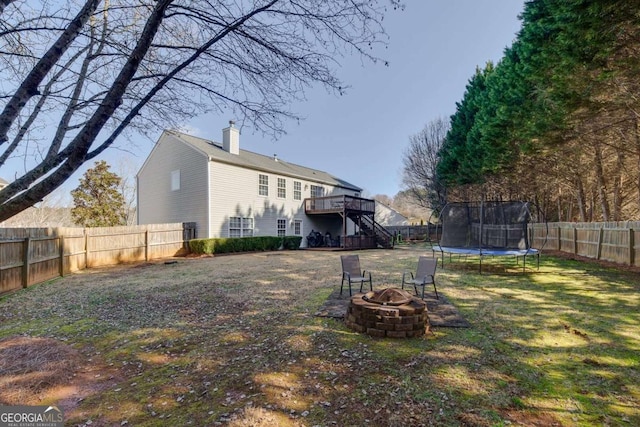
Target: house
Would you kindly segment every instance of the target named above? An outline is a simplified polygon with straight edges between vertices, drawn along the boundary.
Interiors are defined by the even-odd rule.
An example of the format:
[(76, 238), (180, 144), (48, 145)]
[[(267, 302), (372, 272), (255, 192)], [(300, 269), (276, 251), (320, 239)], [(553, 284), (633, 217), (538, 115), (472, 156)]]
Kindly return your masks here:
[(385, 237), (385, 230), (375, 223), (375, 201), (361, 198), (362, 189), (328, 173), (287, 162), (274, 156), (267, 156), (240, 149), (240, 133), (232, 121), (222, 132), (222, 144), (172, 130), (165, 130), (137, 174), (138, 224), (176, 222), (195, 222), (197, 238), (264, 236), (311, 236), (312, 230), (320, 239), (303, 239), (303, 244), (333, 246), (348, 248), (386, 246), (391, 236)]
[(376, 211), (375, 215), (376, 219), (376, 222), (383, 226), (405, 226), (410, 225), (408, 218), (393, 208), (381, 202), (376, 200)]

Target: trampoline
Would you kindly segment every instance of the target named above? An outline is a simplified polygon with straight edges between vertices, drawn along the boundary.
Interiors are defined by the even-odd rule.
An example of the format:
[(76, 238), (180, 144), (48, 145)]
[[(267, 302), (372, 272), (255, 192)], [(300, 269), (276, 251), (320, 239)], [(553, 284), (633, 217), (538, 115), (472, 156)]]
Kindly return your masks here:
[(517, 261), (522, 257), (523, 261), (523, 272), (526, 267), (526, 257), (535, 255), (538, 269), (540, 250), (531, 247), (529, 235), (528, 224), (535, 219), (530, 210), (530, 203), (521, 201), (509, 201), (507, 202), (466, 202), (446, 204), (440, 213), (438, 223), (436, 227), (436, 237), (438, 233), (437, 227), (441, 227), (440, 240), (432, 246), (433, 255), (438, 251), (441, 255), (443, 269), (445, 254), (449, 254), (450, 259), (453, 254), (478, 256), (480, 260), (479, 265), (480, 272), (482, 272), (482, 256), (515, 256)]

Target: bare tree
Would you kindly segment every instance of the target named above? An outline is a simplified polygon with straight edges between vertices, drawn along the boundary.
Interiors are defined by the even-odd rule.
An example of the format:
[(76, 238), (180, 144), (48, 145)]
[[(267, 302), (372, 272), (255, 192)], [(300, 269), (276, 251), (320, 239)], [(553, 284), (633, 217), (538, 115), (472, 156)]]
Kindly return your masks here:
[(136, 165), (128, 158), (121, 158), (115, 167), (115, 172), (121, 179), (119, 187), (119, 191), (123, 196), (125, 204), (125, 217), (126, 225), (135, 225), (137, 221), (136, 211), (137, 207), (136, 203), (137, 199), (136, 186)]
[(71, 217), (71, 209), (68, 205), (67, 195), (59, 189), (44, 197), (42, 201), (12, 217), (6, 221), (0, 223), (2, 227), (12, 228), (35, 227), (72, 227), (76, 226)]
[(303, 99), (306, 89), (317, 82), (340, 94), (346, 88), (334, 72), (342, 55), (357, 54), (376, 62), (375, 45), (386, 43), (382, 20), (388, 8), (400, 8), (400, 0), (257, 0), (249, 2), (238, 0), (88, 0), (82, 2), (33, 2), (26, 0), (5, 0), (0, 3), (0, 72), (5, 78), (0, 89), (0, 172), (9, 159), (23, 155), (27, 164), (26, 171), (0, 192), (0, 222), (32, 205), (59, 186), (81, 166), (112, 145), (123, 132), (139, 132), (147, 135), (161, 127), (175, 126), (186, 119), (208, 111), (224, 112), (252, 123), (256, 129), (276, 135), (284, 131), (284, 121), (298, 117), (286, 108), (292, 100)]
[(408, 147), (403, 156), (403, 185), (420, 206), (436, 209), (446, 202), (445, 187), (438, 182), (436, 170), (438, 162), (438, 153), (446, 137), (449, 127), (449, 121), (443, 118), (439, 118), (430, 122), (418, 133), (410, 137)]

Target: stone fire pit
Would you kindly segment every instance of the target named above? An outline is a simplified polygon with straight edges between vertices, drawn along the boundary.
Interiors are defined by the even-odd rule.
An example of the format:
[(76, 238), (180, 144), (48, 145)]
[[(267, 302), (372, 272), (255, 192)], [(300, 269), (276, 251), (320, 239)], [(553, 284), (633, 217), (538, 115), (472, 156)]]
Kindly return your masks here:
[(429, 329), (429, 322), (426, 310), (426, 302), (399, 288), (386, 288), (386, 289), (354, 295), (351, 299), (345, 320), (348, 327), (358, 332), (363, 332), (376, 337), (390, 337), (397, 338), (414, 337), (424, 335)]

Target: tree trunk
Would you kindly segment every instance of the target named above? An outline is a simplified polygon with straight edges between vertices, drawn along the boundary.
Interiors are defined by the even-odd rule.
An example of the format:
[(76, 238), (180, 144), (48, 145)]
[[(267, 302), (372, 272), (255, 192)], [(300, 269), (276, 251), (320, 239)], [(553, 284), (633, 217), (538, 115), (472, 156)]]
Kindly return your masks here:
[(620, 221), (622, 214), (621, 210), (622, 210), (623, 195), (622, 191), (624, 179), (623, 173), (624, 167), (624, 152), (621, 150), (617, 150), (616, 167), (613, 175), (613, 187), (612, 191), (613, 203), (613, 221)]
[(582, 180), (578, 178), (576, 183), (577, 187), (577, 200), (580, 216), (581, 222), (587, 222), (586, 203), (586, 197), (584, 187)]
[(640, 215), (640, 123), (636, 114), (635, 121), (634, 131), (635, 141), (635, 145), (637, 156), (637, 165), (636, 169), (637, 177), (636, 181), (637, 201), (636, 214)]
[(596, 142), (594, 146), (595, 158), (595, 166), (597, 189), (601, 207), (601, 212), (603, 221), (609, 221), (610, 215), (610, 211), (607, 196), (606, 180), (605, 180), (602, 156), (602, 149), (600, 143)]
[(562, 205), (562, 193), (560, 189), (558, 189), (557, 204), (557, 216), (558, 222), (562, 222), (562, 210), (563, 212)]

